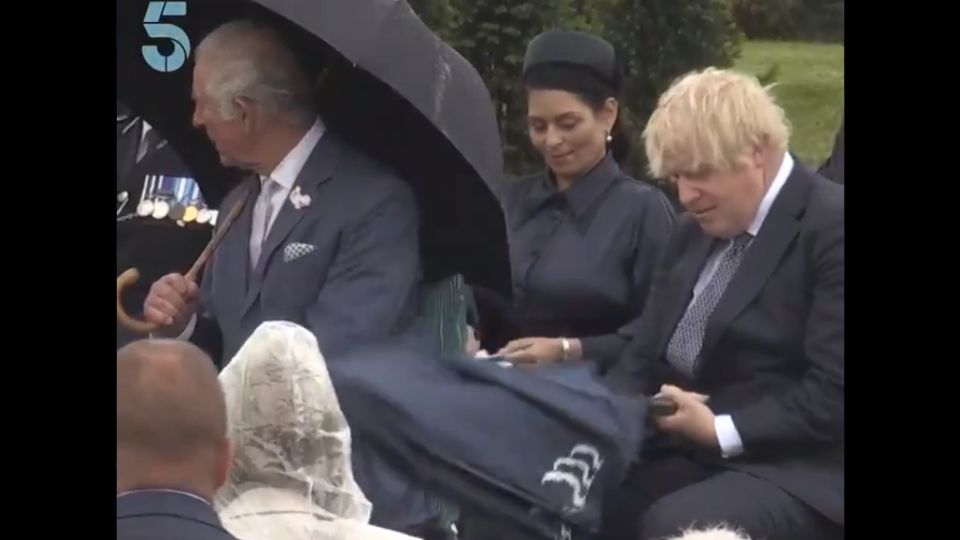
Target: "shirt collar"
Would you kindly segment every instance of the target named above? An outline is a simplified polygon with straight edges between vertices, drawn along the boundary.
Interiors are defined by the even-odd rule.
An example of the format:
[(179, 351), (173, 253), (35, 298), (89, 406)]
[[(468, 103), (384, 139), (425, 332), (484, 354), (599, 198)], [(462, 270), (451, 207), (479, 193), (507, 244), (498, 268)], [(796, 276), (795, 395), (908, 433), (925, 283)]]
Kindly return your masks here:
[(571, 185), (564, 193), (568, 203), (573, 210), (576, 217), (580, 218), (593, 204), (598, 198), (613, 182), (616, 177), (620, 175), (620, 169), (610, 153), (607, 153), (601, 161), (589, 172)]
[[(287, 190), (292, 189), (299, 175), (317, 144), (325, 132), (325, 125), (318, 116), (309, 131), (303, 136), (295, 147), (286, 155), (268, 177)], [(265, 181), (265, 177), (261, 177), (261, 181)]]
[(211, 505), (211, 502), (196, 494), (182, 490), (163, 488), (147, 488), (143, 489), (132, 490), (116, 494), (118, 499), (129, 496), (152, 493), (158, 493), (179, 495), (194, 499), (207, 505)]
[(788, 151), (786, 152), (775, 177), (761, 201), (754, 219), (747, 231), (751, 236), (756, 237), (773, 204), (794, 168), (794, 160)]
[(558, 196), (566, 200), (578, 219), (585, 213), (621, 172), (618, 165), (608, 152), (596, 166), (583, 176), (575, 181), (563, 192), (559, 192), (553, 179), (553, 175), (549, 172), (543, 176), (541, 181), (537, 183), (530, 196), (532, 207), (530, 213), (533, 213), (549, 200)]

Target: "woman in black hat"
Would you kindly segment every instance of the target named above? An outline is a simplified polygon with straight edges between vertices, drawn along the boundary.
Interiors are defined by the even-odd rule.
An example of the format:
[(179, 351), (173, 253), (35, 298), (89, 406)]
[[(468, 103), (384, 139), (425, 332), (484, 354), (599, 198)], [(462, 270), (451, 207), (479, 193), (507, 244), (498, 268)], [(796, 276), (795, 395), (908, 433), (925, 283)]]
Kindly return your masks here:
[(583, 359), (597, 361), (603, 369), (614, 361), (630, 337), (629, 324), (638, 318), (646, 301), (653, 265), (669, 237), (676, 216), (662, 191), (625, 175), (617, 164), (625, 158), (630, 143), (619, 114), (618, 98), (622, 83), (613, 46), (600, 38), (580, 32), (554, 30), (543, 33), (530, 42), (524, 59), (523, 82), (527, 97), (530, 142), (544, 157), (547, 170), (508, 185), (501, 194), (509, 231), (514, 300), (506, 318), (510, 342), (498, 353), (519, 364)]

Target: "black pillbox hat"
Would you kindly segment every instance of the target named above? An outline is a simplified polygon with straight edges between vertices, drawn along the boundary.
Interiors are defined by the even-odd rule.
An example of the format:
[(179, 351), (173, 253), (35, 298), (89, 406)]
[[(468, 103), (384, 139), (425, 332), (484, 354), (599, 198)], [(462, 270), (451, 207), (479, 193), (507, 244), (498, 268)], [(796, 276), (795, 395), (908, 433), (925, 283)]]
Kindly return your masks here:
[(610, 43), (596, 36), (584, 32), (565, 30), (549, 30), (535, 37), (528, 45), (523, 62), (522, 73), (524, 77), (531, 68), (544, 64), (560, 63), (584, 66), (592, 70), (605, 81), (615, 87), (619, 87), (620, 78), (615, 49)]

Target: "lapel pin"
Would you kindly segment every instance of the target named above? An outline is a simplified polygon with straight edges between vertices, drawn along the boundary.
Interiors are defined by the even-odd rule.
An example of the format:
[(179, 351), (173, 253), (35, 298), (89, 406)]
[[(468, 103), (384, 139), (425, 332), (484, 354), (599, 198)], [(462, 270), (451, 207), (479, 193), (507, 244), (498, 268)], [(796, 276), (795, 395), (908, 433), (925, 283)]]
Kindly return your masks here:
[(289, 199), (292, 205), (298, 210), (302, 209), (310, 205), (311, 199), (309, 195), (301, 193), (301, 189), (299, 185), (290, 193)]

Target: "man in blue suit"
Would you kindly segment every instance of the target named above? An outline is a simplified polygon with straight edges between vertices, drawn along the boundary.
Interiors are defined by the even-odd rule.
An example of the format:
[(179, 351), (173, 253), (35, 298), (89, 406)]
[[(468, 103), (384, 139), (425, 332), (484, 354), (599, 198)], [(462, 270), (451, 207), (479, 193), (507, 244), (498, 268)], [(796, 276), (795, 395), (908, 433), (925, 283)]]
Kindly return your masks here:
[(117, 351), (117, 540), (236, 540), (222, 526), (211, 504), (215, 493), (226, 482), (231, 462), (231, 446), (227, 433), (227, 416), (223, 393), (209, 357), (192, 344), (170, 340), (166, 341), (136, 341)]
[(315, 334), (327, 359), (358, 345), (381, 340), (405, 331), (413, 321), (421, 271), (418, 241), (418, 214), (413, 191), (401, 178), (329, 132), (315, 111), (311, 81), (273, 30), (245, 21), (234, 21), (215, 29), (197, 48), (193, 77), (194, 125), (204, 129), (219, 153), (223, 164), (256, 172), (257, 178), (238, 187), (222, 204), (220, 216), (225, 216), (233, 206), (245, 201), (244, 209), (220, 245), (199, 286), (176, 273), (155, 281), (145, 302), (146, 320), (163, 326), (161, 336), (189, 339), (227, 362), (258, 325), (267, 320), (286, 320), (303, 325)]

